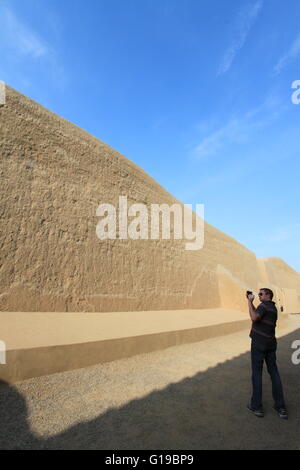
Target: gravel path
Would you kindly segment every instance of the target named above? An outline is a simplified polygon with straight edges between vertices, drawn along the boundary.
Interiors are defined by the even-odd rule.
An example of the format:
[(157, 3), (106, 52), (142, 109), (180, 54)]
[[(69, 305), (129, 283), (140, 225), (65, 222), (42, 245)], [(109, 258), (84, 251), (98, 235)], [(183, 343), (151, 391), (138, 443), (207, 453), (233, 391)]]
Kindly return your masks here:
[(265, 418), (261, 419), (254, 416), (245, 407), (250, 395), (250, 345), (249, 330), (190, 344), (175, 346), (167, 349), (90, 367), (27, 380), (12, 386), (2, 383), (0, 387), (0, 448), (97, 449), (174, 449), (300, 449), (299, 427), (300, 415), (300, 365), (294, 365), (291, 360), (291, 345), (294, 340), (300, 340), (300, 315), (290, 317), (278, 330), (278, 363), (290, 416), (288, 421), (280, 420), (272, 408), (273, 403), (269, 377), (265, 368), (263, 389), (264, 395)]

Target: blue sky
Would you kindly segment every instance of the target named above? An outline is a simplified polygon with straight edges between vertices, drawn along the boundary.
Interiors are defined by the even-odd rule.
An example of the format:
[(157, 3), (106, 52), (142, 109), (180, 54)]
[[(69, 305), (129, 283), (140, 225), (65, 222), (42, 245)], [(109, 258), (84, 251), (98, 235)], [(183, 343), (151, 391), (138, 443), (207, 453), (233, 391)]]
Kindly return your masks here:
[(139, 165), (179, 200), (185, 203), (205, 204), (205, 220), (244, 244), (258, 256), (280, 256), (300, 273), (299, 169), (300, 141), (299, 136), (300, 106), (292, 103), (292, 83), (300, 78), (300, 1), (293, 0), (137, 0), (0, 0), (0, 79), (99, 138)]

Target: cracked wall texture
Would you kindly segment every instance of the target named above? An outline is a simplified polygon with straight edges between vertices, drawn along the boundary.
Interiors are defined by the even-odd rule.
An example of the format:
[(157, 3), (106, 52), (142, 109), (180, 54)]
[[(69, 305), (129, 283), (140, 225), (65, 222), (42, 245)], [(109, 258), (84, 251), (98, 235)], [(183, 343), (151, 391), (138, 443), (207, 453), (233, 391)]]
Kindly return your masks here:
[(97, 216), (96, 209), (100, 203), (118, 204), (119, 195), (127, 195), (129, 205), (135, 202), (146, 204), (150, 210), (150, 203), (167, 204), (180, 203), (142, 169), (108, 145), (14, 90), (6, 85), (6, 104), (0, 108), (1, 200), (0, 311), (116, 311), (211, 308), (220, 307), (247, 310), (244, 293), (246, 289), (257, 291), (261, 287), (273, 287), (276, 295), (293, 313), (300, 312), (300, 275), (279, 258), (256, 259), (255, 254), (229, 236), (205, 222), (204, 247), (197, 251), (184, 250), (185, 240), (130, 240), (99, 240), (96, 235)]

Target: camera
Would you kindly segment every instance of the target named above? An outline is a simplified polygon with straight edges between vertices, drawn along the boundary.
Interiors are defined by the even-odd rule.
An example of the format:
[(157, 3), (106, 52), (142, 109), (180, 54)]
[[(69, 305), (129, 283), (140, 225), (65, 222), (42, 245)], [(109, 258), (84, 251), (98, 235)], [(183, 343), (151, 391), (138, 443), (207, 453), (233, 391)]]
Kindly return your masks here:
[(253, 294), (253, 292), (252, 291), (248, 291), (247, 289), (246, 294), (247, 299), (248, 297), (248, 296)]

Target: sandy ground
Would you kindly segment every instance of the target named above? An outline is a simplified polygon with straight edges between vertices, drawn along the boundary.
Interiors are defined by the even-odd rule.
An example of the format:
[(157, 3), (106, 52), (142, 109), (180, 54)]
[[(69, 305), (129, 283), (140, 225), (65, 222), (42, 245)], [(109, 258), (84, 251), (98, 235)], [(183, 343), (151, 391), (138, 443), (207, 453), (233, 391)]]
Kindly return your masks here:
[(294, 351), (291, 347), (292, 342), (300, 339), (300, 315), (289, 317), (277, 331), (278, 343), (277, 358), (289, 414), (289, 421), (281, 420), (272, 408), (273, 402), (269, 377), (264, 367), (263, 400), (266, 417), (258, 418), (245, 409), (251, 393), (250, 346), (249, 330), (190, 344), (181, 345), (108, 363), (28, 380), (11, 386), (2, 382), (0, 386), (0, 449), (7, 449), (106, 449), (110, 450), (141, 449), (300, 449), (299, 425), (300, 419), (300, 366), (292, 363), (291, 356)]

